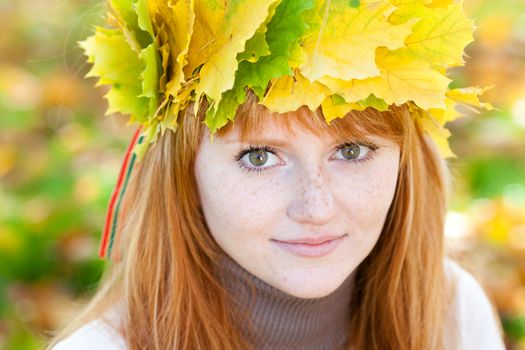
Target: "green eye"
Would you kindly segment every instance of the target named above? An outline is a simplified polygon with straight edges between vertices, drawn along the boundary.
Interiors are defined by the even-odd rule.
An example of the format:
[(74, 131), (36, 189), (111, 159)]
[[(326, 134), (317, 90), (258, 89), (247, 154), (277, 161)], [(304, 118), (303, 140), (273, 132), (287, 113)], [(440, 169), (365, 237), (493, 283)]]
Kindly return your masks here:
[(268, 158), (268, 153), (266, 150), (262, 149), (257, 149), (259, 150), (254, 150), (249, 153), (248, 156), (250, 163), (255, 166), (262, 166), (267, 162)]
[(361, 143), (353, 142), (348, 142), (337, 147), (337, 151), (334, 156), (334, 158), (346, 161), (349, 163), (353, 163), (358, 162), (369, 159), (371, 155), (369, 153), (374, 151), (378, 149), (378, 146), (372, 145), (366, 145)]
[(250, 147), (241, 150), (237, 155), (235, 159), (241, 167), (249, 171), (260, 171), (267, 170), (274, 167), (280, 163), (279, 157), (275, 154), (278, 152), (272, 148), (268, 146), (248, 146)]
[(360, 156), (361, 152), (361, 146), (354, 143), (350, 144), (346, 144), (340, 149), (342, 157), (349, 160), (357, 159)]

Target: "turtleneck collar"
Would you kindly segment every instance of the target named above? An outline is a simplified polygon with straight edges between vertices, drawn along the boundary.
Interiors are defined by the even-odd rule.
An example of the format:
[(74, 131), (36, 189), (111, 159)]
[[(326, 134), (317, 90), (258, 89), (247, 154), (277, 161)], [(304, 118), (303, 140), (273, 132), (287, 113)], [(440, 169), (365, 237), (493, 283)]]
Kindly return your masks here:
[(228, 256), (224, 255), (218, 266), (218, 276), (231, 296), (233, 314), (235, 315), (240, 328), (257, 350), (292, 350), (296, 349), (307, 350), (325, 350), (345, 349), (349, 333), (349, 325), (351, 312), (350, 308), (355, 272), (350, 275), (335, 291), (325, 297), (310, 299), (298, 298), (277, 289), (264, 282), (246, 270)]

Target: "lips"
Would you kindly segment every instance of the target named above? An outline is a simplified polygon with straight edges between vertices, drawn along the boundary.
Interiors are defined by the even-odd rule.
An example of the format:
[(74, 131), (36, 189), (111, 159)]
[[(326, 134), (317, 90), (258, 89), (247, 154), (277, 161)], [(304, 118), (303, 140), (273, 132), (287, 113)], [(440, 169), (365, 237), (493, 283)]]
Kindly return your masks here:
[(287, 240), (281, 240), (271, 239), (274, 241), (283, 242), (281, 243), (297, 244), (318, 245), (334, 240), (344, 237), (346, 234), (342, 235), (326, 235), (318, 237), (293, 239)]
[(337, 236), (327, 235), (313, 238), (311, 237), (288, 240), (278, 240), (272, 239), (271, 242), (285, 251), (294, 255), (305, 258), (319, 258), (328, 255), (336, 250), (347, 235), (347, 234)]

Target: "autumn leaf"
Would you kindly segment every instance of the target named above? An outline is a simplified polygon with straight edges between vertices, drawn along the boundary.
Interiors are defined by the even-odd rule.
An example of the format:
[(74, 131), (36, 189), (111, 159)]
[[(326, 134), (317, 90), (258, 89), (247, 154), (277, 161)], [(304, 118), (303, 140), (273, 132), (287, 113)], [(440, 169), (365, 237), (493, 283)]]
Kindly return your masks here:
[(169, 66), (171, 69), (170, 73), (163, 71), (165, 77), (168, 75), (172, 78), (166, 82), (166, 95), (176, 97), (181, 87), (185, 80), (184, 69), (187, 64), (187, 56), (193, 29), (195, 17), (193, 0), (181, 0), (174, 3), (161, 0), (148, 0), (149, 11), (153, 14), (153, 23), (160, 41), (163, 45), (162, 51), (163, 55), (163, 66), (165, 70)]
[(389, 105), (382, 99), (381, 98), (377, 98), (374, 94), (371, 94), (365, 99), (356, 103), (365, 108), (370, 107), (371, 107), (379, 111), (386, 111), (389, 109)]
[[(420, 21), (414, 25), (413, 31), (405, 40), (406, 45), (413, 54), (427, 61), (432, 65), (439, 67), (447, 67), (461, 65), (464, 63), (463, 56), (463, 51), (466, 45), (474, 40), (472, 34), (474, 27), (473, 22), (465, 16), (462, 10), (462, 2), (443, 8), (430, 8), (426, 6), (420, 1), (406, 1), (401, 3), (399, 8), (391, 15), (390, 22), (397, 23), (415, 17), (420, 18)], [(432, 6), (444, 5), (435, 1)]]
[(333, 119), (346, 117), (345, 116), (350, 112), (354, 110), (358, 112), (370, 107), (380, 111), (387, 111), (389, 107), (383, 100), (378, 98), (371, 94), (366, 99), (355, 102), (346, 102), (344, 98), (338, 95), (333, 95), (326, 98), (321, 105), (323, 114), (327, 122), (331, 122)]
[(143, 120), (147, 117), (149, 109), (149, 99), (141, 96), (143, 92), (141, 82), (138, 78), (145, 69), (145, 63), (139, 58), (138, 53), (131, 49), (125, 37), (120, 31), (107, 29), (99, 27), (93, 36), (79, 43), (88, 57), (88, 62), (94, 64), (86, 76), (89, 77), (99, 77), (98, 85), (110, 85), (110, 89), (105, 96), (108, 101), (108, 106), (107, 114), (118, 112), (132, 115), (139, 120)]
[[(247, 60), (240, 62), (235, 77), (234, 87), (224, 93), (220, 102), (208, 110), (205, 122), (213, 133), (218, 129), (234, 118), (237, 107), (246, 100), (245, 87), (252, 89), (262, 99), (268, 83), (272, 79), (282, 76), (293, 74), (289, 63), (290, 55), (299, 48), (298, 40), (308, 28), (301, 16), (305, 11), (311, 9), (314, 5), (314, 0), (298, 1), (284, 0), (277, 5), (271, 19), (266, 25), (266, 29), (259, 28), (257, 33), (264, 32), (270, 55), (264, 55), (255, 62), (251, 62)], [(298, 20), (289, 21), (292, 16)], [(246, 54), (239, 54), (241, 58)]]
[(150, 36), (152, 39), (155, 35), (153, 31), (153, 27), (151, 22), (149, 10), (148, 5), (145, 0), (138, 0), (134, 1), (135, 10), (137, 15), (138, 25), (142, 30), (150, 34)]
[(340, 79), (333, 78), (328, 76), (324, 76), (317, 81), (321, 82), (324, 85), (328, 87), (332, 94), (338, 95), (343, 97), (347, 103), (353, 103), (362, 100), (366, 98), (373, 92), (376, 85), (381, 81), (381, 77), (377, 77), (369, 79), (361, 80), (353, 80), (347, 81)]
[(233, 90), (229, 90), (224, 93), (221, 100), (219, 104), (214, 105), (210, 106), (206, 112), (205, 124), (206, 124), (212, 134), (225, 125), (230, 121), (234, 120), (234, 119), (238, 106), (244, 102), (245, 98), (244, 94), (236, 94)]
[(311, 81), (327, 76), (343, 80), (358, 79), (363, 79), (376, 76), (380, 73), (375, 61), (375, 52), (378, 47), (384, 47), (394, 50), (404, 46), (404, 40), (411, 32), (411, 28), (417, 20), (410, 20), (403, 24), (395, 25), (388, 22), (386, 15), (395, 8), (387, 2), (380, 2), (366, 3), (357, 8), (350, 7), (347, 0), (320, 1), (324, 16), (311, 24), (313, 28), (306, 35), (302, 47), (305, 54), (306, 60), (300, 67), (301, 73)]
[[(146, 47), (153, 42), (151, 34), (143, 30), (139, 25), (139, 19), (136, 10), (136, 1), (124, 0), (110, 0), (109, 3), (113, 15), (118, 25), (122, 31), (131, 48), (137, 52)], [(144, 19), (142, 19), (143, 23)]]
[(467, 88), (462, 88), (452, 89), (446, 92), (446, 98), (445, 102), (446, 108), (442, 109), (429, 109), (429, 113), (433, 116), (433, 118), (443, 125), (448, 122), (456, 119), (462, 116), (455, 107), (462, 105), (468, 108), (475, 108), (489, 110), (493, 110), (492, 104), (481, 102), (478, 97), (491, 88), (490, 87), (486, 88), (474, 87), (469, 87)]
[(146, 137), (144, 148), (166, 130), (177, 128), (179, 111), (193, 104), (196, 113), (202, 97), (210, 103), (204, 121), (212, 133), (234, 119), (238, 106), (246, 101), (247, 91), (252, 90), (263, 104), (274, 112), (285, 113), (306, 106), (312, 110), (321, 107), (327, 121), (346, 115), (349, 111), (370, 108), (385, 112), (392, 105), (408, 104), (411, 113), (428, 118), (426, 128), (443, 145), (448, 135), (443, 125), (458, 116), (455, 106), (460, 103), (476, 107), (488, 107), (477, 99), (482, 91), (474, 88), (470, 90), (448, 89), (447, 67), (463, 64), (463, 49), (472, 39), (473, 23), (462, 12), (462, 3), (451, 0), (304, 0), (234, 0), (223, 2), (215, 0), (110, 0), (111, 12), (107, 22), (117, 30), (98, 29), (96, 34), (82, 43), (90, 62), (95, 63), (89, 74), (100, 77), (99, 84), (111, 85), (107, 96), (110, 106), (108, 110), (131, 114), (131, 120), (143, 124)]
[(322, 103), (321, 106), (324, 118), (328, 123), (337, 118), (342, 118), (346, 115), (353, 110), (364, 110), (365, 108), (356, 103), (350, 103), (346, 102), (344, 98), (338, 95), (328, 96)]
[[(267, 26), (266, 39), (271, 54), (267, 56), (261, 57), (256, 63), (242, 62), (239, 66), (239, 70), (237, 74), (238, 80), (235, 85), (238, 86), (246, 86), (254, 89), (258, 94), (260, 98), (265, 91), (268, 82), (273, 79), (285, 75), (291, 75), (292, 71), (289, 62), (291, 55), (299, 46), (298, 42), (299, 38), (303, 36), (308, 27), (302, 17), (303, 14), (314, 6), (314, 0), (309, 0), (301, 1), (283, 0), (277, 7), (274, 15), (271, 19)], [(294, 18), (293, 22), (289, 18)]]
[(419, 122), (427, 134), (431, 137), (437, 148), (439, 152), (443, 158), (454, 158), (455, 155), (450, 148), (448, 140), (451, 134), (449, 130), (439, 123), (430, 115), (423, 111), (413, 112), (416, 116), (416, 121)]
[(302, 106), (308, 106), (310, 110), (315, 111), (326, 97), (330, 94), (329, 90), (322, 84), (318, 82), (311, 82), (299, 73), (297, 73), (293, 76), (284, 76), (276, 79), (272, 83), (270, 89), (261, 102), (264, 105), (271, 111), (281, 113), (296, 110)]
[(483, 94), (492, 88), (492, 86), (488, 87), (474, 87), (458, 88), (447, 91), (446, 96), (451, 99), (457, 103), (467, 104), (474, 107), (482, 108), (488, 110), (492, 110), (495, 108), (489, 103), (479, 101), (479, 96)]
[(378, 83), (376, 96), (383, 99), (389, 104), (401, 104), (409, 101), (413, 101), (421, 108), (426, 109), (444, 106), (445, 93), (451, 80), (440, 73), (432, 69), (428, 62), (415, 57), (405, 48), (394, 51), (389, 51), (386, 49), (378, 49), (377, 58), (378, 65), (384, 78)]
[[(210, 45), (209, 55), (204, 61), (199, 73), (200, 81), (195, 91), (196, 95), (196, 101), (200, 101), (200, 97), (205, 94), (212, 100), (212, 104), (219, 103), (223, 93), (233, 87), (238, 66), (237, 55), (244, 50), (245, 44), (254, 34), (262, 22), (266, 20), (270, 6), (278, 0), (239, 0), (227, 2), (225, 7), (221, 9), (215, 1), (209, 0), (196, 0), (196, 6), (197, 18), (205, 18), (198, 15), (202, 8), (197, 5), (206, 6), (206, 11), (220, 17), (211, 18), (212, 23), (218, 24), (217, 30), (208, 37), (212, 40), (206, 44)], [(219, 8), (210, 12), (209, 7), (213, 5)]]
[(348, 82), (332, 79), (320, 79), (322, 83), (329, 87), (332, 93), (341, 95), (349, 102), (356, 102), (366, 98), (372, 93), (377, 97), (384, 100), (388, 104), (401, 104), (411, 101), (415, 102), (418, 106), (425, 109), (432, 108), (443, 108), (445, 104), (445, 95), (450, 79), (432, 69), (429, 63), (416, 57), (406, 48), (390, 51), (385, 48), (379, 48), (377, 52), (376, 62), (380, 70), (380, 76), (361, 80), (353, 80)]
[(159, 85), (159, 80), (161, 64), (154, 44), (150, 44), (149, 46), (141, 51), (138, 58), (141, 58), (145, 64), (145, 68), (140, 76), (142, 81), (142, 92), (141, 97), (150, 97), (150, 106), (149, 110), (153, 112), (156, 108), (158, 101)]
[(257, 31), (252, 38), (249, 39), (246, 43), (244, 51), (237, 55), (237, 62), (247, 61), (251, 63), (257, 62), (260, 57), (269, 55), (271, 53), (268, 45), (266, 41), (266, 37), (264, 32)]

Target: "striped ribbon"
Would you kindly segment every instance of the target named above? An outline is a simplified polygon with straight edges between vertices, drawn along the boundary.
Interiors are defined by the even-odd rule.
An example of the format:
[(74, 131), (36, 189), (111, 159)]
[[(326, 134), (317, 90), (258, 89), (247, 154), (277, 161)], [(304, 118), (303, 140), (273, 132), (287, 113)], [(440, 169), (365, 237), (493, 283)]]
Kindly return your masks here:
[(119, 213), (122, 200), (136, 160), (136, 155), (133, 151), (135, 145), (143, 143), (144, 135), (140, 135), (142, 127), (139, 127), (135, 133), (132, 140), (128, 146), (124, 160), (121, 166), (117, 183), (112, 193), (106, 215), (104, 228), (99, 249), (99, 257), (103, 259), (105, 258), (110, 259), (115, 242), (118, 229)]

